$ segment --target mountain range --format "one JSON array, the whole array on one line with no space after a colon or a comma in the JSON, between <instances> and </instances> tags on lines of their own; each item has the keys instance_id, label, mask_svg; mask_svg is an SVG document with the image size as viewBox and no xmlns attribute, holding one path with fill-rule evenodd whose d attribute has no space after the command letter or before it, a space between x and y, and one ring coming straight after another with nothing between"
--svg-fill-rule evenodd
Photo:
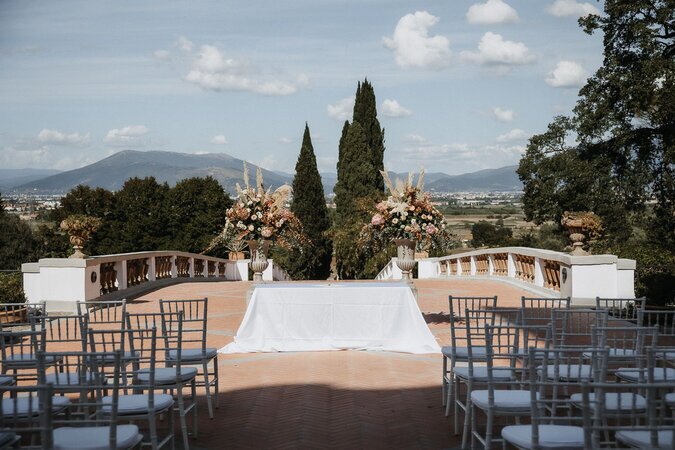
<instances>
[{"instance_id":1,"label":"mountain range","mask_svg":"<svg viewBox=\"0 0 675 450\"><path fill-rule=\"evenodd\" d=\"M242 184L244 161L223 153L211 154L190 154L160 151L141 151L124 150L97 162L77 169L61 172L40 169L0 170L0 189L4 192L24 193L28 192L57 194L66 192L80 184L112 190L119 190L128 178L153 176L160 182L166 182L172 185L185 178L212 176L229 192L234 194L236 182ZM438 172L425 174L425 189L434 192L521 190L522 185L515 171L518 166L509 166L496 169L488 169L460 175L450 175ZM291 183L294 176L290 174L262 169L265 185L275 188L285 183ZM331 193L336 181L336 173L321 173L325 192ZM256 166L249 163L250 181L254 182ZM392 173L391 178L407 178L407 174Z\"/></svg>"}]
</instances>

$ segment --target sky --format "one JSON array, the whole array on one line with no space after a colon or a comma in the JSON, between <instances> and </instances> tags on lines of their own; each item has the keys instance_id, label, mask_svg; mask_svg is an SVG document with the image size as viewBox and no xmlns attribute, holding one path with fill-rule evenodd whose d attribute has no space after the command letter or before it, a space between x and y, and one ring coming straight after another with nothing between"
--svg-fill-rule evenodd
<instances>
[{"instance_id":1,"label":"sky","mask_svg":"<svg viewBox=\"0 0 675 450\"><path fill-rule=\"evenodd\" d=\"M531 135L543 132L556 115L571 113L583 82L602 64L602 35L585 35L576 22L581 15L601 12L602 2L575 0L260 0L252 1L206 0L58 0L3 0L0 4L0 168L44 168L67 170L81 167L125 149L227 154L279 171L293 173L306 121L309 125L320 172L335 172L341 128L351 115L357 83L367 77L374 86L380 123L385 129L385 165L388 170L462 173L517 164Z\"/></svg>"}]
</instances>

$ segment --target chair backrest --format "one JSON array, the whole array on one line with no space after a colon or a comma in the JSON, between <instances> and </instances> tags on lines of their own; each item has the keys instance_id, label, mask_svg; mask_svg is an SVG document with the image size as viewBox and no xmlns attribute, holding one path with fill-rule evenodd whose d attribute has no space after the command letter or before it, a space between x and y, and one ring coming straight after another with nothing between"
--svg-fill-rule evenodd
<instances>
[{"instance_id":1,"label":"chair backrest","mask_svg":"<svg viewBox=\"0 0 675 450\"><path fill-rule=\"evenodd\" d=\"M100 449L107 445L111 449L116 448L118 411L120 387L121 361L121 352L63 352L49 353L39 352L38 357L38 371L41 382L45 381L50 359L59 359L68 362L67 372L76 374L76 379L69 383L69 390L79 394L77 398L77 410L71 410L69 416L59 415L51 416L50 427L57 428L61 426L76 427L109 426L109 432L107 436L103 436L98 444ZM56 372L54 387L58 388L59 376L63 376ZM52 442L48 441L47 449Z\"/></svg>"},{"instance_id":2,"label":"chair backrest","mask_svg":"<svg viewBox=\"0 0 675 450\"><path fill-rule=\"evenodd\" d=\"M579 390L583 383L591 381L595 377L602 377L603 366L606 359L607 349L591 349L587 355L589 359L576 349L566 348L546 348L544 349L531 349L528 355L528 374L532 415L531 448L540 448L540 438L544 438L540 432L540 426L548 424L559 425L581 425L579 416L573 412L578 408L579 401L569 396L570 391Z\"/></svg>"},{"instance_id":3,"label":"chair backrest","mask_svg":"<svg viewBox=\"0 0 675 450\"><path fill-rule=\"evenodd\" d=\"M593 449L608 448L651 448L656 449L675 448L675 425L670 414L665 414L664 395L664 386L651 383L613 383L587 382L582 384L581 393L585 448ZM619 416L616 411L621 411Z\"/></svg>"},{"instance_id":4,"label":"chair backrest","mask_svg":"<svg viewBox=\"0 0 675 450\"><path fill-rule=\"evenodd\" d=\"M125 323L126 305L126 300L118 301L81 301L77 302L78 315L86 316L88 326L93 328L110 329L124 327Z\"/></svg>"},{"instance_id":5,"label":"chair backrest","mask_svg":"<svg viewBox=\"0 0 675 450\"><path fill-rule=\"evenodd\" d=\"M607 309L610 317L615 320L623 320L633 322L637 322L638 318L638 312L644 309L646 304L646 297L636 298L606 298L596 297L596 309Z\"/></svg>"},{"instance_id":6,"label":"chair backrest","mask_svg":"<svg viewBox=\"0 0 675 450\"><path fill-rule=\"evenodd\" d=\"M659 332L659 338L658 347L675 347L675 310L661 310L643 309L638 312L638 324L642 326L658 326Z\"/></svg>"},{"instance_id":7,"label":"chair backrest","mask_svg":"<svg viewBox=\"0 0 675 450\"><path fill-rule=\"evenodd\" d=\"M2 356L2 374L6 373L10 370L14 370L18 379L34 380L36 379L35 369L37 366L37 353L46 349L45 328L38 330L10 331L0 331L0 345Z\"/></svg>"},{"instance_id":8,"label":"chair backrest","mask_svg":"<svg viewBox=\"0 0 675 450\"><path fill-rule=\"evenodd\" d=\"M462 322L464 318L464 314L467 309L472 310L487 310L496 308L497 304L497 296L489 297L460 297L451 295L449 298L449 305L450 321L451 325L455 322Z\"/></svg>"},{"instance_id":9,"label":"chair backrest","mask_svg":"<svg viewBox=\"0 0 675 450\"><path fill-rule=\"evenodd\" d=\"M657 327L621 326L592 326L592 347L597 348L603 348L607 347L610 349L608 355L609 361L631 359L640 355L646 355L646 349L657 344L659 335Z\"/></svg>"},{"instance_id":10,"label":"chair backrest","mask_svg":"<svg viewBox=\"0 0 675 450\"><path fill-rule=\"evenodd\" d=\"M575 347L590 346L592 343L592 326L606 326L608 321L608 314L607 310L584 309L554 309L552 312L552 342L554 346L561 347Z\"/></svg>"},{"instance_id":11,"label":"chair backrest","mask_svg":"<svg viewBox=\"0 0 675 450\"><path fill-rule=\"evenodd\" d=\"M2 448L13 448L22 440L29 442L39 443L40 448L48 448L49 436L51 432L51 417L52 413L51 402L53 391L51 385L22 385L20 386L0 386L0 429L0 433L9 433L9 439L3 442Z\"/></svg>"},{"instance_id":12,"label":"chair backrest","mask_svg":"<svg viewBox=\"0 0 675 450\"><path fill-rule=\"evenodd\" d=\"M50 347L57 346L59 350L83 351L87 351L86 329L87 331L87 320L86 316L80 315L68 315L64 316L55 316L47 318L45 322L45 326L46 334L45 333L46 342Z\"/></svg>"},{"instance_id":13,"label":"chair backrest","mask_svg":"<svg viewBox=\"0 0 675 450\"><path fill-rule=\"evenodd\" d=\"M156 341L154 350L156 367L175 367L176 371L176 379L180 379L182 344L182 312L175 313L127 313L127 330L150 330L154 328L156 331L154 341ZM145 351L148 347L145 343L145 335L141 335L140 338L134 338L135 351ZM139 343L146 346L139 348Z\"/></svg>"},{"instance_id":14,"label":"chair backrest","mask_svg":"<svg viewBox=\"0 0 675 450\"><path fill-rule=\"evenodd\" d=\"M547 325L551 320L552 310L557 309L570 309L571 301L570 297L554 298L528 297L523 296L521 299L521 307L523 311L523 323L527 325Z\"/></svg>"},{"instance_id":15,"label":"chair backrest","mask_svg":"<svg viewBox=\"0 0 675 450\"><path fill-rule=\"evenodd\" d=\"M187 348L194 348L198 346L204 350L206 349L208 313L208 298L200 299L172 300L160 300L160 311L163 313L170 313L169 318L176 317L178 312L182 312L182 343Z\"/></svg>"}]
</instances>

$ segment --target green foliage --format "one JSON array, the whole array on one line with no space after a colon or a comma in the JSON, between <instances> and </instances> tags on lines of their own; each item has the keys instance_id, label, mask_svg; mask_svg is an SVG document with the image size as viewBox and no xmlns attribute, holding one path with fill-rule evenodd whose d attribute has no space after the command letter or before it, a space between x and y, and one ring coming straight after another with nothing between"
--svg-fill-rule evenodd
<instances>
[{"instance_id":1,"label":"green foliage","mask_svg":"<svg viewBox=\"0 0 675 450\"><path fill-rule=\"evenodd\" d=\"M214 235L218 234L221 230L225 221L226 211L233 203L217 180L211 177L205 178L192 178L181 180L170 190L168 206L170 212L171 248L194 253L199 253L206 249Z\"/></svg>"},{"instance_id":2,"label":"green foliage","mask_svg":"<svg viewBox=\"0 0 675 450\"><path fill-rule=\"evenodd\" d=\"M474 247L481 247L483 246L494 247L510 246L513 233L511 229L503 226L503 221L499 222L495 225L489 222L481 220L473 225L471 229L472 235L471 245Z\"/></svg>"},{"instance_id":3,"label":"green foliage","mask_svg":"<svg viewBox=\"0 0 675 450\"><path fill-rule=\"evenodd\" d=\"M23 290L20 273L0 273L0 303L26 303L26 298Z\"/></svg>"},{"instance_id":4,"label":"green foliage","mask_svg":"<svg viewBox=\"0 0 675 450\"><path fill-rule=\"evenodd\" d=\"M353 113L353 122L358 122L361 126L366 136L366 143L370 153L372 166L376 169L375 178L373 182L374 188L384 193L384 185L383 178L379 171L384 170L384 130L381 126L377 118L376 99L372 84L366 78L363 83L359 83L355 97L355 101Z\"/></svg>"},{"instance_id":5,"label":"green foliage","mask_svg":"<svg viewBox=\"0 0 675 450\"><path fill-rule=\"evenodd\" d=\"M675 20L673 0L605 0L605 15L580 18L580 24L587 33L602 32L604 47L604 63L580 91L578 101L572 118L555 118L546 132L531 139L518 171L525 188L523 200L526 217L538 223L550 220L558 224L563 211L592 211L601 217L606 234L596 245L598 249L637 259L638 291L659 302L672 301L673 284L672 263L675 253L675 77Z\"/></svg>"},{"instance_id":6,"label":"green foliage","mask_svg":"<svg viewBox=\"0 0 675 450\"><path fill-rule=\"evenodd\" d=\"M7 213L4 208L0 208L0 269L7 270L16 270L20 269L22 263L36 259L38 257L40 248L39 241L34 238L32 231L29 225L21 220L15 215Z\"/></svg>"},{"instance_id":7,"label":"green foliage","mask_svg":"<svg viewBox=\"0 0 675 450\"><path fill-rule=\"evenodd\" d=\"M332 243L326 234L330 226L330 220L328 215L321 178L317 166L309 129L306 125L299 157L296 164L293 185L293 202L291 206L291 210L302 224L305 233L311 242L306 248L293 249L289 251L280 252L279 258L283 259L280 263L294 279L326 279L330 274L330 267L332 256ZM287 258L281 255L287 253Z\"/></svg>"}]
</instances>

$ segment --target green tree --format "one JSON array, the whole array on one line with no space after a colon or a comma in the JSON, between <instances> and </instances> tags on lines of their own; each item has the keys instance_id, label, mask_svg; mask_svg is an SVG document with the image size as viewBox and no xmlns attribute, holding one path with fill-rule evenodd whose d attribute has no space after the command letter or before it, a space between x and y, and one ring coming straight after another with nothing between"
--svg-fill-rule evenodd
<instances>
[{"instance_id":1,"label":"green tree","mask_svg":"<svg viewBox=\"0 0 675 450\"><path fill-rule=\"evenodd\" d=\"M142 179L134 177L127 180L120 191L115 194L115 208L111 222L111 226L115 233L115 239L111 243L106 253L118 253L159 250L171 250L172 238L170 231L171 219L167 201L169 197L170 189L167 183L159 184L153 176Z\"/></svg>"},{"instance_id":2,"label":"green tree","mask_svg":"<svg viewBox=\"0 0 675 450\"><path fill-rule=\"evenodd\" d=\"M472 237L471 243L473 247L480 247L484 246L493 247L500 247L510 245L513 233L511 229L503 226L503 221L494 225L490 222L481 220L473 225L471 229Z\"/></svg>"},{"instance_id":3,"label":"green tree","mask_svg":"<svg viewBox=\"0 0 675 450\"><path fill-rule=\"evenodd\" d=\"M171 249L195 253L199 253L205 250L213 237L223 229L226 219L226 210L232 205L232 201L217 180L211 177L204 178L192 178L181 180L168 192L167 205L170 217L170 224L167 231L171 234Z\"/></svg>"},{"instance_id":4,"label":"green tree","mask_svg":"<svg viewBox=\"0 0 675 450\"><path fill-rule=\"evenodd\" d=\"M292 250L290 257L284 261L283 266L291 275L295 279L326 279L330 274L330 267L332 256L332 243L326 234L331 225L326 204L322 182L317 166L309 129L306 123L300 153L295 168L295 176L293 182L293 201L291 205L291 210L302 224L304 231L311 241L309 248Z\"/></svg>"},{"instance_id":5,"label":"green tree","mask_svg":"<svg viewBox=\"0 0 675 450\"><path fill-rule=\"evenodd\" d=\"M22 263L33 261L39 257L38 253L39 243L34 237L29 225L21 220L18 216L7 213L1 200L0 201L0 269L5 270L19 270Z\"/></svg>"},{"instance_id":6,"label":"green tree","mask_svg":"<svg viewBox=\"0 0 675 450\"><path fill-rule=\"evenodd\" d=\"M369 150L372 165L376 170L376 174L373 187L384 195L384 184L382 176L379 171L384 169L384 130L381 126L377 118L376 99L372 84L366 78L363 83L359 83L355 97L355 102L353 112L353 122L358 122L361 126L366 136L366 143Z\"/></svg>"}]
</instances>

